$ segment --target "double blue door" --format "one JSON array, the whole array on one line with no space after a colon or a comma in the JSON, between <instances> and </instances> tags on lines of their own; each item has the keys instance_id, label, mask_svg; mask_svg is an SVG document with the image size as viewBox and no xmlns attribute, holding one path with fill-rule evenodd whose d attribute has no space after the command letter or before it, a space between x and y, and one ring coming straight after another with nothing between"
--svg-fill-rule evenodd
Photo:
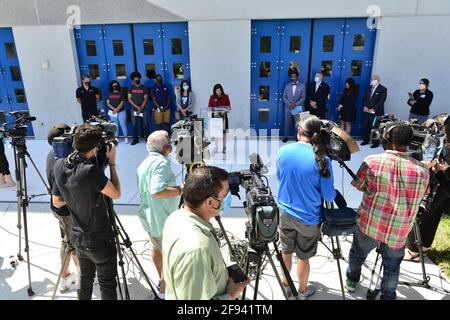
<instances>
[{"instance_id":1,"label":"double blue door","mask_svg":"<svg viewBox=\"0 0 450 320\"><path fill-rule=\"evenodd\" d=\"M23 83L13 35L11 28L0 28L0 110L6 113L14 111L24 110L28 111L28 106ZM33 135L33 131L31 123L28 126L28 130L27 135L31 136ZM14 120L14 117L7 115L6 118L8 122Z\"/></svg>"},{"instance_id":2,"label":"double blue door","mask_svg":"<svg viewBox=\"0 0 450 320\"><path fill-rule=\"evenodd\" d=\"M285 106L282 100L282 95L285 85L289 80L288 69L294 67L298 69L300 74L300 81L306 85L314 80L315 73L321 71L324 75L324 81L330 84L331 88L328 104L328 119L339 122L336 110L345 87L345 80L351 76L360 87L360 94L356 106L358 111L356 122L352 129L352 135L360 135L362 127L362 100L363 92L370 82L372 67L372 60L375 42L376 31L367 28L365 18L346 19L291 20L275 21L252 21L252 66L251 111L251 127L257 130L264 129L280 129L280 135L284 133L284 112ZM291 125L290 135L294 135L294 129Z\"/></svg>"},{"instance_id":3,"label":"double blue door","mask_svg":"<svg viewBox=\"0 0 450 320\"><path fill-rule=\"evenodd\" d=\"M150 23L146 24L92 25L86 25L75 31L78 56L81 75L86 74L90 76L92 84L101 90L103 106L107 112L106 97L109 91L108 86L110 81L117 80L124 89L124 94L128 93L127 89L131 84L130 74L134 71L140 72L143 84L148 88L152 87L155 83L155 74L161 74L166 85L170 88L176 89L183 79L189 80L190 76L189 67L189 53L187 27L187 23ZM170 89L172 109L175 110L175 91Z\"/></svg>"}]
</instances>

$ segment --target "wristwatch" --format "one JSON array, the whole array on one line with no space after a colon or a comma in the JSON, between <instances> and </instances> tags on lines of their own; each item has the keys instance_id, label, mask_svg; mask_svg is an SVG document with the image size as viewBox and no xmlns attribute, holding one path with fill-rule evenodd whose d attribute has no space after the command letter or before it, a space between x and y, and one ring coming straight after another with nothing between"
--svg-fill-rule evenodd
<instances>
[{"instance_id":1,"label":"wristwatch","mask_svg":"<svg viewBox=\"0 0 450 320\"><path fill-rule=\"evenodd\" d=\"M179 195L183 194L182 193L182 189L181 186L180 186L175 187L179 190Z\"/></svg>"}]
</instances>

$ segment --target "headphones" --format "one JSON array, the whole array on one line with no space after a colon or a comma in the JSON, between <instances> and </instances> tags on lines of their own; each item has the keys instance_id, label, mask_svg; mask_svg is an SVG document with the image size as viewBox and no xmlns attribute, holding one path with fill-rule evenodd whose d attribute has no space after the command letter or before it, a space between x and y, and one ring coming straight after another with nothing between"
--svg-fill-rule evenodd
<instances>
[{"instance_id":1,"label":"headphones","mask_svg":"<svg viewBox=\"0 0 450 320\"><path fill-rule=\"evenodd\" d=\"M383 129L382 127L381 142L383 146L384 146L392 144L392 140L391 131L395 128L405 123L401 121L397 121L395 122L387 122L384 127Z\"/></svg>"}]
</instances>

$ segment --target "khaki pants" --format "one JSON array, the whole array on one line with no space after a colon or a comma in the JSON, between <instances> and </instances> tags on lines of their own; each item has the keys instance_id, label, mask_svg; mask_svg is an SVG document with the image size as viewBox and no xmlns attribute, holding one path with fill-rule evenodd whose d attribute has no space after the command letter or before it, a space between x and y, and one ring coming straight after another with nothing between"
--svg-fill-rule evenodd
<instances>
[{"instance_id":1,"label":"khaki pants","mask_svg":"<svg viewBox=\"0 0 450 320\"><path fill-rule=\"evenodd\" d=\"M157 126L163 123L170 123L170 109L165 110L167 111L163 111L159 112L155 110L153 110L154 120Z\"/></svg>"}]
</instances>

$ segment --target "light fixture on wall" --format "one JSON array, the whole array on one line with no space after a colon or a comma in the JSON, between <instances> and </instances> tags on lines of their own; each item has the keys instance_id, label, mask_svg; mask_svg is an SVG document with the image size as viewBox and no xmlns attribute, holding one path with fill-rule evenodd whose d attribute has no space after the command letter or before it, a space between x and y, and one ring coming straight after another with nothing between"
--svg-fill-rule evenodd
<instances>
[{"instance_id":1,"label":"light fixture on wall","mask_svg":"<svg viewBox=\"0 0 450 320\"><path fill-rule=\"evenodd\" d=\"M49 69L50 65L49 67L49 60L45 59L41 62L42 69Z\"/></svg>"}]
</instances>

